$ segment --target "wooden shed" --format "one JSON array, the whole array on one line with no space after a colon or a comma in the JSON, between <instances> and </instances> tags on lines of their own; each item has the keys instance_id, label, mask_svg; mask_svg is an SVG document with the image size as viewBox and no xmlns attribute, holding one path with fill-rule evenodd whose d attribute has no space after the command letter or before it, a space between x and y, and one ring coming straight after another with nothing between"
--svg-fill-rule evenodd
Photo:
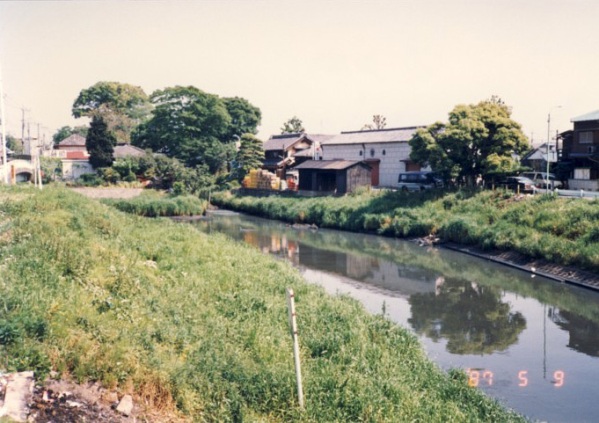
<instances>
[{"instance_id":1,"label":"wooden shed","mask_svg":"<svg viewBox=\"0 0 599 423\"><path fill-rule=\"evenodd\" d=\"M356 188L364 186L371 186L371 167L363 161L335 160L309 160L293 168L298 170L299 176L298 188L300 192L312 192L326 194L335 194L340 195L353 192Z\"/></svg>"}]
</instances>

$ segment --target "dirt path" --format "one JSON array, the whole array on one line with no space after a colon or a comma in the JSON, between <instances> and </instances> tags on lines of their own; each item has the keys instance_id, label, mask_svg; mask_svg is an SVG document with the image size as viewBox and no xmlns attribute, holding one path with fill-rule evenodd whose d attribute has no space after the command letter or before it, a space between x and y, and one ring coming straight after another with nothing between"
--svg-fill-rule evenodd
<instances>
[{"instance_id":1,"label":"dirt path","mask_svg":"<svg viewBox=\"0 0 599 423\"><path fill-rule=\"evenodd\" d=\"M94 199L110 198L115 199L126 199L133 198L139 196L142 192L144 188L103 188L81 187L72 188L73 191Z\"/></svg>"}]
</instances>

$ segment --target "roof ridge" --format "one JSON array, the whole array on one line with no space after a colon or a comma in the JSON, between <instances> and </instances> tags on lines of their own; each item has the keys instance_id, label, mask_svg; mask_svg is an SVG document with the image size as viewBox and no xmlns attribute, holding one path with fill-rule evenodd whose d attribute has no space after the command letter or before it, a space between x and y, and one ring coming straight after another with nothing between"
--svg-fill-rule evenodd
<instances>
[{"instance_id":1,"label":"roof ridge","mask_svg":"<svg viewBox=\"0 0 599 423\"><path fill-rule=\"evenodd\" d=\"M421 125L417 125L415 126L404 127L388 128L380 129L366 130L344 131L341 132L341 134L364 133L381 132L385 132L397 130L411 130L420 128L424 128L427 126Z\"/></svg>"}]
</instances>

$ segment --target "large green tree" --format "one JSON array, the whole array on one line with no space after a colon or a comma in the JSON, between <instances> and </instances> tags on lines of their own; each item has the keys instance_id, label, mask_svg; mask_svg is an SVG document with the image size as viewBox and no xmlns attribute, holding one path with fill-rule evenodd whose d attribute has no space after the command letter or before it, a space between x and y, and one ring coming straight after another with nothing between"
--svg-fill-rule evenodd
<instances>
[{"instance_id":1,"label":"large green tree","mask_svg":"<svg viewBox=\"0 0 599 423\"><path fill-rule=\"evenodd\" d=\"M263 163L264 155L263 142L252 134L244 134L241 138L241 144L236 156L236 160L235 177L240 181L253 169L259 169Z\"/></svg>"},{"instance_id":2,"label":"large green tree","mask_svg":"<svg viewBox=\"0 0 599 423\"><path fill-rule=\"evenodd\" d=\"M90 155L89 160L94 169L111 166L114 160L114 147L116 144L116 139L113 134L109 131L106 124L102 118L98 116L93 116L86 138L86 148Z\"/></svg>"},{"instance_id":3,"label":"large green tree","mask_svg":"<svg viewBox=\"0 0 599 423\"><path fill-rule=\"evenodd\" d=\"M231 118L231 121L225 135L225 141L231 141L236 140L246 133L253 134L257 134L257 128L261 122L261 112L259 108L253 105L246 99L238 97L234 97L230 98L221 98Z\"/></svg>"},{"instance_id":4,"label":"large green tree","mask_svg":"<svg viewBox=\"0 0 599 423\"><path fill-rule=\"evenodd\" d=\"M75 118L101 116L108 128L113 133L119 143L128 143L130 139L130 134L135 127L149 118L152 109L152 105L147 95L141 87L123 83L102 81L86 89L82 90L72 106L72 113Z\"/></svg>"},{"instance_id":5,"label":"large green tree","mask_svg":"<svg viewBox=\"0 0 599 423\"><path fill-rule=\"evenodd\" d=\"M475 105L458 105L449 114L449 123L437 122L424 129L419 129L409 142L411 150L410 159L422 165L428 165L445 177L472 184L477 175L486 175L511 172L519 168L519 163L513 157L521 154L529 148L529 141L522 131L520 124L511 119L511 109L495 96Z\"/></svg>"},{"instance_id":6,"label":"large green tree","mask_svg":"<svg viewBox=\"0 0 599 423\"><path fill-rule=\"evenodd\" d=\"M148 148L183 161L187 166L207 165L212 172L217 172L222 168L234 147L232 143L227 144L228 131L231 119L224 102L218 96L207 93L191 86L185 87L178 86L156 91L150 96L155 107L152 118L145 123L139 126L133 135L132 143L142 148Z\"/></svg>"},{"instance_id":7,"label":"large green tree","mask_svg":"<svg viewBox=\"0 0 599 423\"><path fill-rule=\"evenodd\" d=\"M303 124L303 122L297 116L293 116L293 117L284 122L283 126L281 129L281 134L292 133L301 133L305 131Z\"/></svg>"}]
</instances>

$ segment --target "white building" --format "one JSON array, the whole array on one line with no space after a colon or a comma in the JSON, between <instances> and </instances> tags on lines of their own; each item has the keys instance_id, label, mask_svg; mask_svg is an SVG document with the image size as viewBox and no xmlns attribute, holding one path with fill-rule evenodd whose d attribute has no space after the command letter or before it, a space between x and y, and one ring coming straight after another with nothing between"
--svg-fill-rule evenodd
<instances>
[{"instance_id":1,"label":"white building","mask_svg":"<svg viewBox=\"0 0 599 423\"><path fill-rule=\"evenodd\" d=\"M351 160L363 160L372 167L372 185L383 187L396 187L398 183L398 176L400 172L422 170L419 165L411 161L409 157L411 149L408 142L419 127L411 127L344 132L322 141L320 153L321 160L332 160L336 159Z\"/></svg>"}]
</instances>

